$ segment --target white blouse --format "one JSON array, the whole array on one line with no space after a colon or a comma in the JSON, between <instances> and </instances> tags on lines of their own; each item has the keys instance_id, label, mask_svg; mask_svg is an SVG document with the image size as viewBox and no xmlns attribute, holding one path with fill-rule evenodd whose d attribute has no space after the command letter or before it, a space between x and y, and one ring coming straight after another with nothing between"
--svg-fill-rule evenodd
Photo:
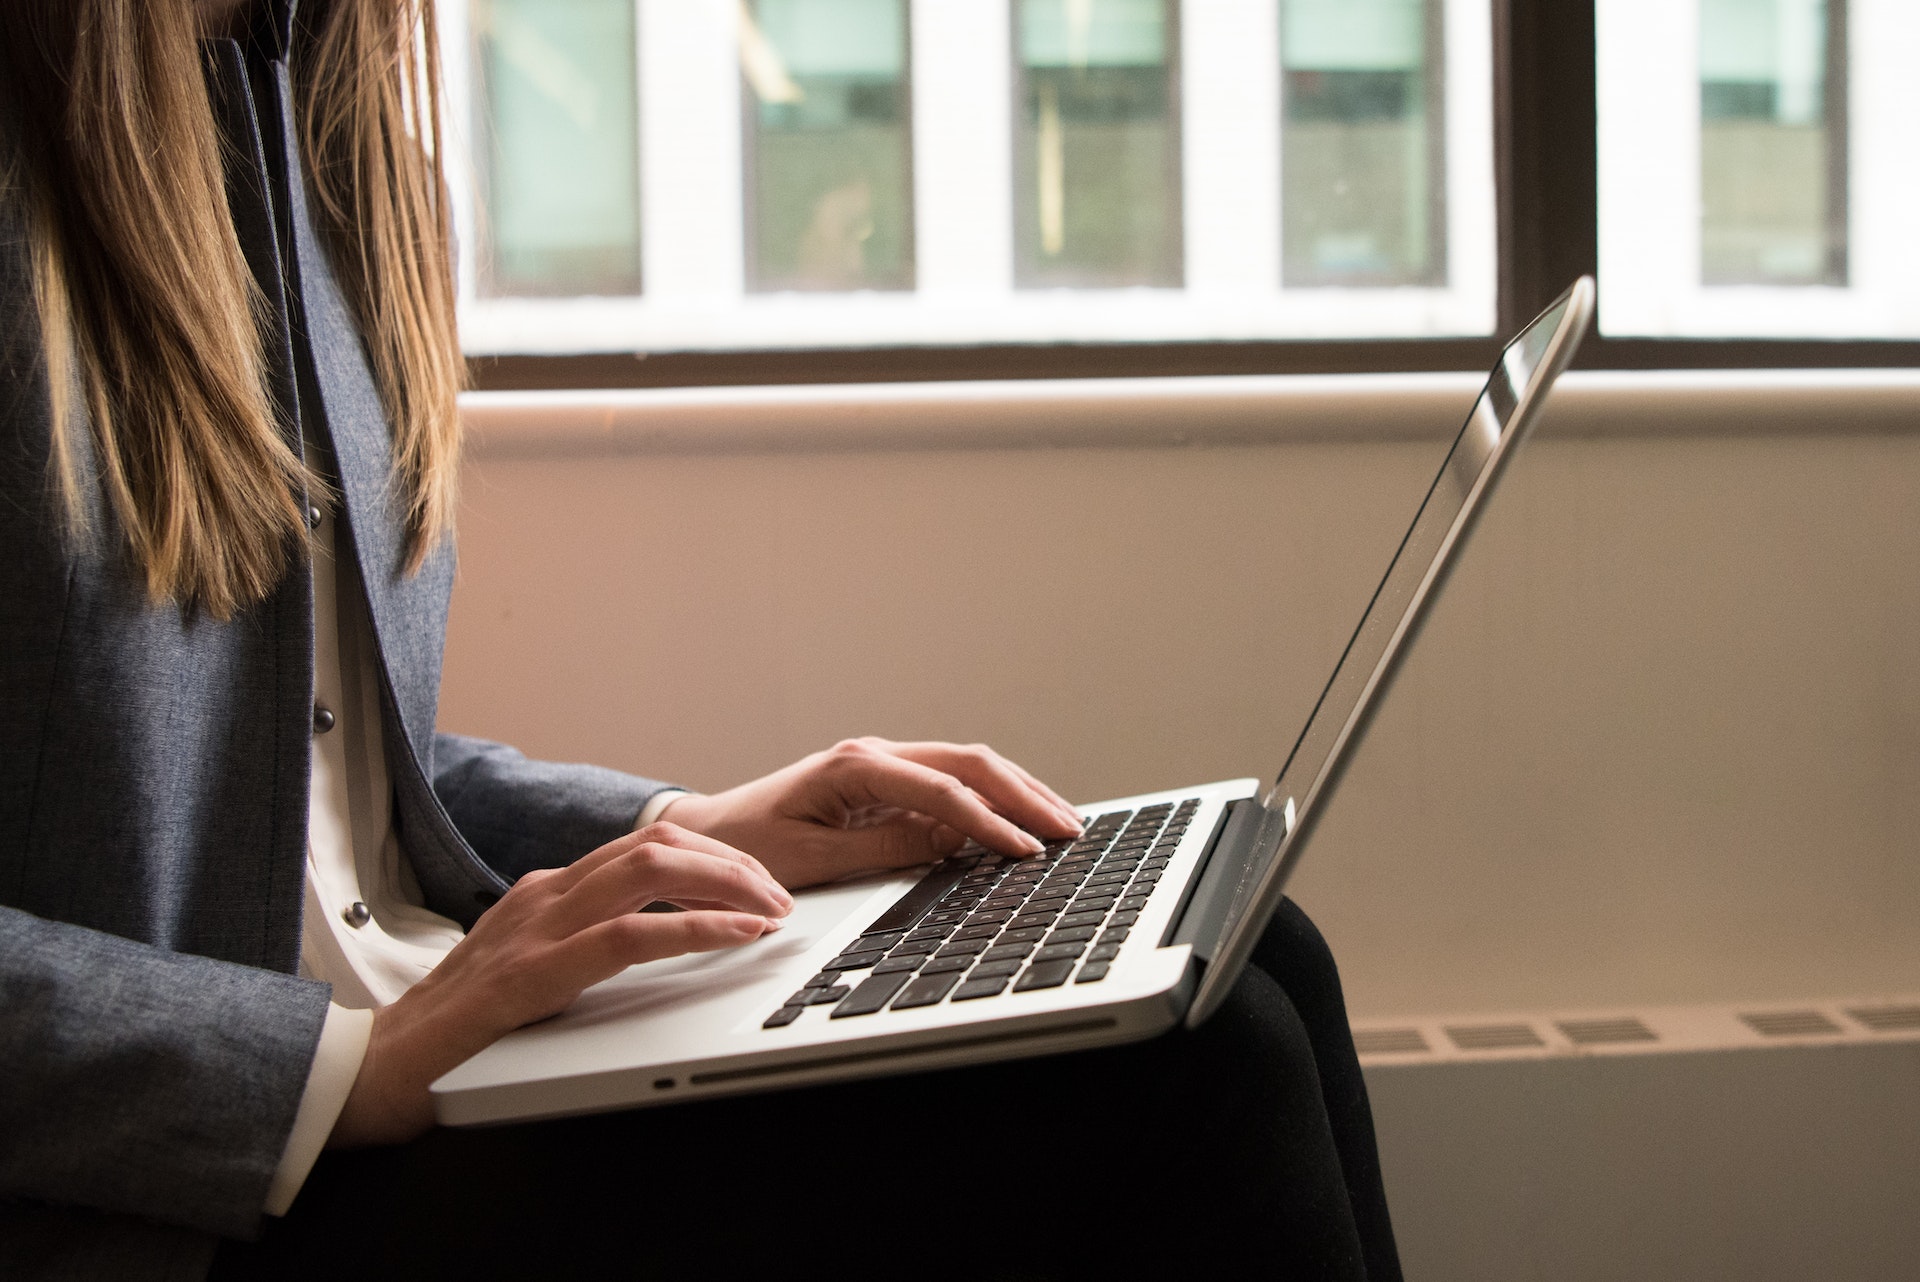
<instances>
[{"instance_id":1,"label":"white blouse","mask_svg":"<svg viewBox=\"0 0 1920 1282\"><path fill-rule=\"evenodd\" d=\"M346 554L333 513L320 510L312 541L315 639L315 725L300 973L331 984L333 996L309 1078L264 1208L268 1214L284 1216L323 1148L344 1106L366 1051L374 1009L391 1003L426 974L465 936L460 925L429 910L392 827L393 803L382 731L380 668L372 628L361 593L340 590L339 562ZM652 821L682 790L666 790L652 797L636 820L636 828Z\"/></svg>"}]
</instances>

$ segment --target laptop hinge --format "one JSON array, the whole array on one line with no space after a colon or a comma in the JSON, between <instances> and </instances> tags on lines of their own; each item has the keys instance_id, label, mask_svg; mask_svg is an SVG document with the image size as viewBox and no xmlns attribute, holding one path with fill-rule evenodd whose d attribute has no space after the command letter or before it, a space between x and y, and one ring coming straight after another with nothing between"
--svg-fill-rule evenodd
<instances>
[{"instance_id":1,"label":"laptop hinge","mask_svg":"<svg viewBox=\"0 0 1920 1282\"><path fill-rule=\"evenodd\" d=\"M1195 957L1210 963L1220 939L1249 850L1259 830L1263 809L1257 797L1234 800L1225 809L1215 838L1208 846L1203 869L1191 884L1186 901L1177 910L1161 947L1183 943L1192 945Z\"/></svg>"}]
</instances>

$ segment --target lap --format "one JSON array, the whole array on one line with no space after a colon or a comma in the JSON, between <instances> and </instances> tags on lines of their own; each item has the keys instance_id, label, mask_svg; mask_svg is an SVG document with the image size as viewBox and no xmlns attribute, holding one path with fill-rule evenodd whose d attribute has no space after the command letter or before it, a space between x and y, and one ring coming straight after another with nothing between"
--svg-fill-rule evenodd
<instances>
[{"instance_id":1,"label":"lap","mask_svg":"<svg viewBox=\"0 0 1920 1282\"><path fill-rule=\"evenodd\" d=\"M440 1130L401 1148L324 1155L287 1219L271 1225L258 1246L224 1248L218 1275L291 1277L337 1271L345 1242L360 1265L420 1278L608 1271L608 1260L628 1260L635 1276L743 1271L747 1267L883 1268L934 1277L1017 1271L1042 1277L1133 1271L1238 1244L1313 1277L1363 1277L1359 1239L1310 1033L1286 986L1265 968L1319 966L1300 933L1277 922L1260 964L1251 966L1207 1025L1130 1046L672 1107L484 1130Z\"/></svg>"}]
</instances>

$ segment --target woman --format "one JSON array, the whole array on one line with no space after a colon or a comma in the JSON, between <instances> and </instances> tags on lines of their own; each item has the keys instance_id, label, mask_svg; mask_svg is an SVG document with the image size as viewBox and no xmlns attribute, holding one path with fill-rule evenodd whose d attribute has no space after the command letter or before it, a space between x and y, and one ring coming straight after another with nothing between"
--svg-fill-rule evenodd
<instances>
[{"instance_id":1,"label":"woman","mask_svg":"<svg viewBox=\"0 0 1920 1282\"><path fill-rule=\"evenodd\" d=\"M669 1274L832 1262L944 1274L1123 1272L1210 1245L1246 1247L1320 1277L1397 1274L1364 1094L1325 946L1289 905L1226 1008L1201 1031L1099 1054L472 1134L432 1131L426 1083L509 1030L562 1009L585 987L637 961L740 944L779 926L796 888L865 868L919 864L969 837L1011 854L1076 831L1072 808L1016 765L983 748L856 740L710 798L594 767L552 765L432 729L448 591L460 373L436 132L409 126L437 120L431 1L198 0L8 0L0 94L0 547L0 1020L0 1271L9 1276L283 1276L351 1267L418 1277L604 1269L609 1258Z\"/></svg>"}]
</instances>

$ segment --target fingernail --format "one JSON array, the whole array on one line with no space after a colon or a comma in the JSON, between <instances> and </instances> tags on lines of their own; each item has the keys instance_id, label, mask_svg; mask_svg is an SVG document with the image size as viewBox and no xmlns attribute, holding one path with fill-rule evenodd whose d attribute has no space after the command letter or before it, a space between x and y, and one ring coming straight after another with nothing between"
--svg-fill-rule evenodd
<instances>
[{"instance_id":1,"label":"fingernail","mask_svg":"<svg viewBox=\"0 0 1920 1282\"><path fill-rule=\"evenodd\" d=\"M1031 834L1022 833L1025 848L1029 854L1036 854L1044 850L1044 843Z\"/></svg>"},{"instance_id":2,"label":"fingernail","mask_svg":"<svg viewBox=\"0 0 1920 1282\"><path fill-rule=\"evenodd\" d=\"M1065 821L1073 827L1076 833L1082 830L1082 822L1077 812L1062 807L1060 812Z\"/></svg>"},{"instance_id":3,"label":"fingernail","mask_svg":"<svg viewBox=\"0 0 1920 1282\"><path fill-rule=\"evenodd\" d=\"M775 932L784 929L784 923L781 919L773 917L764 918L767 933Z\"/></svg>"}]
</instances>

